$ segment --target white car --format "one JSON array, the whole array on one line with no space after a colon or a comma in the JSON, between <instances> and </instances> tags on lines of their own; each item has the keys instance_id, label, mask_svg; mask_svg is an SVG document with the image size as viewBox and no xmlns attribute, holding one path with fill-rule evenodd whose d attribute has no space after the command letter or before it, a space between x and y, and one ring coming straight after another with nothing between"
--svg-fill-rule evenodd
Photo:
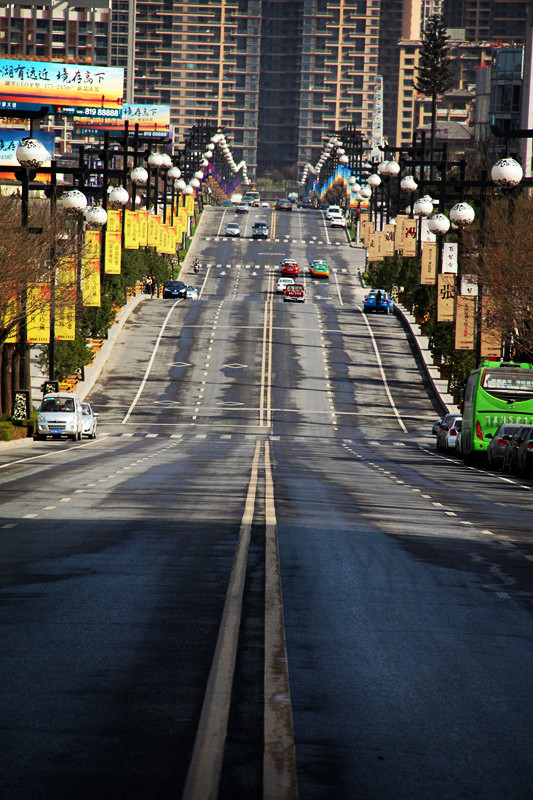
<instances>
[{"instance_id":1,"label":"white car","mask_svg":"<svg viewBox=\"0 0 533 800\"><path fill-rule=\"evenodd\" d=\"M277 282L276 289L276 293L280 293L283 294L287 285L294 284L295 282L293 278L287 277L280 277Z\"/></svg>"},{"instance_id":2,"label":"white car","mask_svg":"<svg viewBox=\"0 0 533 800\"><path fill-rule=\"evenodd\" d=\"M231 222L226 225L225 232L225 236L236 237L240 237L240 227L238 223Z\"/></svg>"},{"instance_id":3,"label":"white car","mask_svg":"<svg viewBox=\"0 0 533 800\"><path fill-rule=\"evenodd\" d=\"M98 413L93 411L91 405L87 402L81 402L82 414L82 435L92 439L96 438L97 428L97 421Z\"/></svg>"},{"instance_id":4,"label":"white car","mask_svg":"<svg viewBox=\"0 0 533 800\"><path fill-rule=\"evenodd\" d=\"M333 215L341 215L342 217L342 212L341 208L337 205L329 205L327 210L326 213L326 219L331 220Z\"/></svg>"},{"instance_id":5,"label":"white car","mask_svg":"<svg viewBox=\"0 0 533 800\"><path fill-rule=\"evenodd\" d=\"M330 227L346 227L346 220L342 213L337 214L330 214Z\"/></svg>"},{"instance_id":6,"label":"white car","mask_svg":"<svg viewBox=\"0 0 533 800\"><path fill-rule=\"evenodd\" d=\"M187 286L185 295L185 299L199 300L199 295L198 291L195 287L191 286Z\"/></svg>"}]
</instances>

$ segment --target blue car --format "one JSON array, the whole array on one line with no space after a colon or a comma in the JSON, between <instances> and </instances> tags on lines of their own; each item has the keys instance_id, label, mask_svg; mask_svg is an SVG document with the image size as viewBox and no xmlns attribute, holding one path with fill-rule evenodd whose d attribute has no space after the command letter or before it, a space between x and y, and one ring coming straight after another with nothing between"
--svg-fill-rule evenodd
<instances>
[{"instance_id":1,"label":"blue car","mask_svg":"<svg viewBox=\"0 0 533 800\"><path fill-rule=\"evenodd\" d=\"M382 312L388 314L393 312L394 307L393 300L389 297L388 293L383 290L373 290L365 297L363 308L364 312Z\"/></svg>"}]
</instances>

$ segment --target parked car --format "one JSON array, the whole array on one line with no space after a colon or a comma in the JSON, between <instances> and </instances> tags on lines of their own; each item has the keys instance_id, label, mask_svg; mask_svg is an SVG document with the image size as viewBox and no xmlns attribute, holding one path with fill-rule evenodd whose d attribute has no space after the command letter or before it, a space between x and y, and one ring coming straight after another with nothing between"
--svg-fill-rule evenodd
<instances>
[{"instance_id":1,"label":"parked car","mask_svg":"<svg viewBox=\"0 0 533 800\"><path fill-rule=\"evenodd\" d=\"M299 268L297 262L291 259L285 259L280 263L281 271L281 275L286 276L297 277L299 273Z\"/></svg>"},{"instance_id":2,"label":"parked car","mask_svg":"<svg viewBox=\"0 0 533 800\"><path fill-rule=\"evenodd\" d=\"M393 311L394 307L393 301L385 291L380 289L376 290L373 290L364 298L363 309L365 313L371 312L390 313Z\"/></svg>"},{"instance_id":3,"label":"parked car","mask_svg":"<svg viewBox=\"0 0 533 800\"><path fill-rule=\"evenodd\" d=\"M293 278L289 277L280 277L277 282L276 288L276 292L283 294L287 286L295 282Z\"/></svg>"},{"instance_id":4,"label":"parked car","mask_svg":"<svg viewBox=\"0 0 533 800\"><path fill-rule=\"evenodd\" d=\"M522 443L531 429L532 429L532 426L520 426L512 435L507 448L505 448L502 465L502 472L506 474L516 474L517 462L516 454L517 449Z\"/></svg>"},{"instance_id":5,"label":"parked car","mask_svg":"<svg viewBox=\"0 0 533 800\"><path fill-rule=\"evenodd\" d=\"M63 392L46 394L42 399L38 414L36 430L33 440L41 440L51 436L55 438L70 438L75 441L82 439L82 409L79 395Z\"/></svg>"},{"instance_id":6,"label":"parked car","mask_svg":"<svg viewBox=\"0 0 533 800\"><path fill-rule=\"evenodd\" d=\"M278 199L275 206L276 210L292 211L292 202L288 199Z\"/></svg>"},{"instance_id":7,"label":"parked car","mask_svg":"<svg viewBox=\"0 0 533 800\"><path fill-rule=\"evenodd\" d=\"M252 230L252 239L267 239L269 235L269 229L266 221L259 220L253 223Z\"/></svg>"},{"instance_id":8,"label":"parked car","mask_svg":"<svg viewBox=\"0 0 533 800\"><path fill-rule=\"evenodd\" d=\"M179 280L169 280L164 284L163 289L163 298L177 298L184 297L186 292L187 285L183 281Z\"/></svg>"},{"instance_id":9,"label":"parked car","mask_svg":"<svg viewBox=\"0 0 533 800\"><path fill-rule=\"evenodd\" d=\"M440 425L438 434L437 435L436 447L437 451L446 452L444 453L456 452L457 437L462 428L462 417L459 415L452 415L451 417Z\"/></svg>"},{"instance_id":10,"label":"parked car","mask_svg":"<svg viewBox=\"0 0 533 800\"><path fill-rule=\"evenodd\" d=\"M519 477L526 477L530 476L533 468L533 426L530 426L528 431L523 434L523 439L519 444L517 443L515 455L516 469L516 475Z\"/></svg>"},{"instance_id":11,"label":"parked car","mask_svg":"<svg viewBox=\"0 0 533 800\"><path fill-rule=\"evenodd\" d=\"M82 414L82 435L92 439L96 438L97 430L97 419L99 415L97 412L94 412L89 402L81 402Z\"/></svg>"},{"instance_id":12,"label":"parked car","mask_svg":"<svg viewBox=\"0 0 533 800\"><path fill-rule=\"evenodd\" d=\"M329 267L327 263L323 260L314 260L311 264L310 268L310 272L311 276L319 278L329 278Z\"/></svg>"},{"instance_id":13,"label":"parked car","mask_svg":"<svg viewBox=\"0 0 533 800\"><path fill-rule=\"evenodd\" d=\"M437 435L440 427L440 425L442 422L442 418L440 418L433 423L432 428L432 432L431 430L432 435Z\"/></svg>"},{"instance_id":14,"label":"parked car","mask_svg":"<svg viewBox=\"0 0 533 800\"><path fill-rule=\"evenodd\" d=\"M238 223L231 222L226 225L225 231L225 235L231 237L240 237L240 227Z\"/></svg>"},{"instance_id":15,"label":"parked car","mask_svg":"<svg viewBox=\"0 0 533 800\"><path fill-rule=\"evenodd\" d=\"M294 283L287 286L284 293L284 301L301 302L305 302L305 288L303 284Z\"/></svg>"},{"instance_id":16,"label":"parked car","mask_svg":"<svg viewBox=\"0 0 533 800\"><path fill-rule=\"evenodd\" d=\"M513 435L521 426L518 424L513 424L503 423L492 436L486 452L486 459L487 467L491 469L502 469L505 450L509 447L509 443Z\"/></svg>"}]
</instances>

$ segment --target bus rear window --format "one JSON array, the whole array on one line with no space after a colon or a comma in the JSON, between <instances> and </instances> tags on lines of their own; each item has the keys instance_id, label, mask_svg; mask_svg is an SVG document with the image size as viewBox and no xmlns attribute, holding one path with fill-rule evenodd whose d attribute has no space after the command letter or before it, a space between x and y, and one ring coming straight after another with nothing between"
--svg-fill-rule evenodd
<instances>
[{"instance_id":1,"label":"bus rear window","mask_svg":"<svg viewBox=\"0 0 533 800\"><path fill-rule=\"evenodd\" d=\"M488 370L483 374L481 385L484 390L493 396L507 399L512 397L522 399L533 398L533 371L505 371L499 370Z\"/></svg>"}]
</instances>

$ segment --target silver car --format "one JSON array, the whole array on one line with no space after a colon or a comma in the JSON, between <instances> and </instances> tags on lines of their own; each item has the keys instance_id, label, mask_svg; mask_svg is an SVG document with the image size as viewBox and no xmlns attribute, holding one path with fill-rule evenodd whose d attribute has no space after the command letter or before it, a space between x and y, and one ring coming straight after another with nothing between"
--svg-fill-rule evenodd
<instances>
[{"instance_id":1,"label":"silver car","mask_svg":"<svg viewBox=\"0 0 533 800\"><path fill-rule=\"evenodd\" d=\"M97 421L98 413L94 412L89 402L81 402L82 414L82 435L92 439L96 438L97 430Z\"/></svg>"},{"instance_id":2,"label":"silver car","mask_svg":"<svg viewBox=\"0 0 533 800\"><path fill-rule=\"evenodd\" d=\"M226 225L225 234L226 236L235 237L240 237L240 227L238 223L231 222Z\"/></svg>"}]
</instances>

